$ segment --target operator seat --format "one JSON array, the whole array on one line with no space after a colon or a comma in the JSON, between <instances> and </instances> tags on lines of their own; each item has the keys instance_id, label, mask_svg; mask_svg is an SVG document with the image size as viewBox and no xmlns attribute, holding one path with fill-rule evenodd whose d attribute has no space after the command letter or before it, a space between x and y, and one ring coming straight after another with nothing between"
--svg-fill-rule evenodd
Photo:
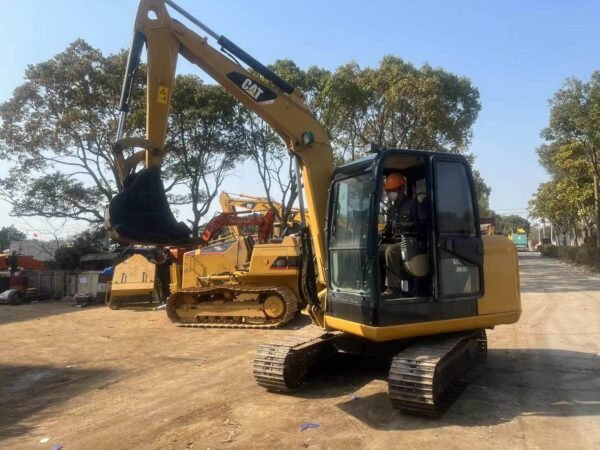
<instances>
[{"instance_id":1,"label":"operator seat","mask_svg":"<svg viewBox=\"0 0 600 450\"><path fill-rule=\"evenodd\" d=\"M423 278L429 275L430 269L430 262L427 239L427 230L419 230L418 232L401 236L401 251L403 266L408 274L416 278ZM426 193L418 192L416 196L418 205L417 213L418 221L427 225L428 202Z\"/></svg>"}]
</instances>

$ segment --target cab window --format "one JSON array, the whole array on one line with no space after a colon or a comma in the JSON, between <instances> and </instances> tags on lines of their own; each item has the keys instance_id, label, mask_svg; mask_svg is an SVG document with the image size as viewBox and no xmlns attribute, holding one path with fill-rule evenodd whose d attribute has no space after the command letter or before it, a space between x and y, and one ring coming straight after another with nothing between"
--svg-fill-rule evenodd
<instances>
[{"instance_id":1,"label":"cab window","mask_svg":"<svg viewBox=\"0 0 600 450\"><path fill-rule=\"evenodd\" d=\"M439 161L436 165L436 194L437 216L438 232L441 234L447 234L469 236L476 236L473 201L465 167L462 163Z\"/></svg>"},{"instance_id":2,"label":"cab window","mask_svg":"<svg viewBox=\"0 0 600 450\"><path fill-rule=\"evenodd\" d=\"M335 183L333 190L333 214L331 218L330 241L330 271L332 288L347 291L354 291L365 292L368 288L369 282L367 262L367 247L369 224L370 201L374 186L372 177L369 173L341 180Z\"/></svg>"}]
</instances>

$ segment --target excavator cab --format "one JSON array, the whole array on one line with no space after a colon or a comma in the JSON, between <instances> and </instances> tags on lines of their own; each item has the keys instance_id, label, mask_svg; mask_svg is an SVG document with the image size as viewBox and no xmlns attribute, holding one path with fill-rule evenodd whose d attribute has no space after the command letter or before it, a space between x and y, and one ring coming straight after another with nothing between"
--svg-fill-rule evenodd
<instances>
[{"instance_id":1,"label":"excavator cab","mask_svg":"<svg viewBox=\"0 0 600 450\"><path fill-rule=\"evenodd\" d=\"M483 295L483 243L480 235L475 189L469 165L464 156L420 151L387 150L340 167L334 172L329 203L328 232L328 299L326 315L375 327L382 327L476 316L478 299ZM381 257L382 231L386 218L387 203L382 187L384 178L391 172L400 172L406 178L405 195L414 200L420 220L418 227L395 237L395 242L401 242L402 267L389 268L396 272L404 271L403 288L396 298L381 297L381 293L385 290L386 261Z\"/></svg>"}]
</instances>

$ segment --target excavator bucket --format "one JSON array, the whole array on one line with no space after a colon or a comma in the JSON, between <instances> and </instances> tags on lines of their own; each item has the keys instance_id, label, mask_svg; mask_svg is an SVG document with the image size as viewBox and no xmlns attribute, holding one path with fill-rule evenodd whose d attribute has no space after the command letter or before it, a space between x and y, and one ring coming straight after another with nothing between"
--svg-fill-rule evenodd
<instances>
[{"instance_id":1,"label":"excavator bucket","mask_svg":"<svg viewBox=\"0 0 600 450\"><path fill-rule=\"evenodd\" d=\"M182 222L178 222L170 209L160 174L160 167L153 167L148 169L144 169L125 177L123 191L112 199L105 213L105 224L114 239L123 243L142 243L158 245L183 245L192 243L191 229Z\"/></svg>"}]
</instances>

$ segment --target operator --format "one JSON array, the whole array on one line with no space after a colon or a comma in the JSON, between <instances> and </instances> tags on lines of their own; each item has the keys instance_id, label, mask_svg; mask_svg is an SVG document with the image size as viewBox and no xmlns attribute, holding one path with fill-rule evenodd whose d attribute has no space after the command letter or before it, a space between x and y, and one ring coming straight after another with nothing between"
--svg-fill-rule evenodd
<instances>
[{"instance_id":1,"label":"operator","mask_svg":"<svg viewBox=\"0 0 600 450\"><path fill-rule=\"evenodd\" d=\"M157 274L161 283L162 293L161 291L162 296L160 302L161 304L165 303L170 294L170 266L172 263L169 250L165 248L157 248L156 261Z\"/></svg>"},{"instance_id":2,"label":"operator","mask_svg":"<svg viewBox=\"0 0 600 450\"><path fill-rule=\"evenodd\" d=\"M385 243L380 246L380 251L384 254L386 267L385 290L382 294L382 298L395 298L403 296L403 282L407 285L411 277L403 267L402 246L402 241L406 239L406 235L415 235L424 229L422 227L425 223L425 219L419 210L419 203L406 195L406 177L398 172L392 172L386 176L383 186L388 198L387 220L383 233L383 239ZM405 297L408 289L404 288Z\"/></svg>"},{"instance_id":3,"label":"operator","mask_svg":"<svg viewBox=\"0 0 600 450\"><path fill-rule=\"evenodd\" d=\"M18 258L16 250L13 250L11 254L7 257L7 266L8 264L10 270L10 274L13 275L17 272L18 272Z\"/></svg>"}]
</instances>

